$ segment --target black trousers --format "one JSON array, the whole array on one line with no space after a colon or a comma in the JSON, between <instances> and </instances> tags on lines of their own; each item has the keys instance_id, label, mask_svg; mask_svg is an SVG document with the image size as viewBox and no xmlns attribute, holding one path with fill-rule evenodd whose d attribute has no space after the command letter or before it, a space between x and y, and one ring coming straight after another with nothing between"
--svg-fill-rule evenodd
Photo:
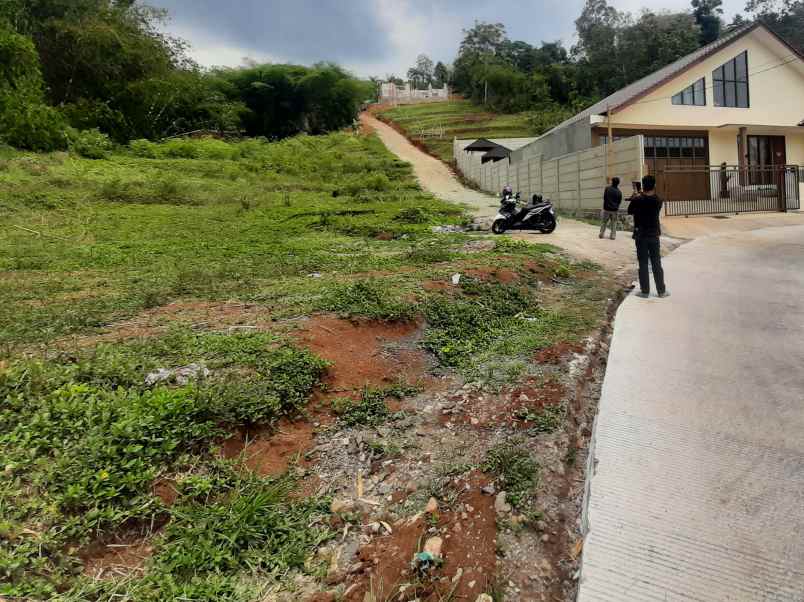
<instances>
[{"instance_id":1,"label":"black trousers","mask_svg":"<svg viewBox=\"0 0 804 602\"><path fill-rule=\"evenodd\" d=\"M660 247L660 242L658 237L640 237L635 239L637 255L639 266L639 279L641 292L646 293L650 293L650 283L648 263L650 262L656 285L657 293L661 294L665 292L665 287L664 274L661 262Z\"/></svg>"}]
</instances>

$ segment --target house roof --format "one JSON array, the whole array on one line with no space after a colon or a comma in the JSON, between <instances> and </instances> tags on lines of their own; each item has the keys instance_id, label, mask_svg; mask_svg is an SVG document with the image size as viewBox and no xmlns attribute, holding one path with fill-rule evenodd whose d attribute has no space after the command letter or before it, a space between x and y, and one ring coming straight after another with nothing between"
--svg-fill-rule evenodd
<instances>
[{"instance_id":1,"label":"house roof","mask_svg":"<svg viewBox=\"0 0 804 602\"><path fill-rule=\"evenodd\" d=\"M485 163L489 161L497 161L509 157L511 150L501 146L497 146L486 153L481 157L481 163Z\"/></svg>"},{"instance_id":2,"label":"house roof","mask_svg":"<svg viewBox=\"0 0 804 602\"><path fill-rule=\"evenodd\" d=\"M567 126L595 115L605 114L610 110L619 110L639 99L718 51L753 31L759 28L764 29L786 46L796 55L804 60L804 55L763 23L756 21L728 32L724 36L641 79L628 85L558 125L544 135L548 135Z\"/></svg>"},{"instance_id":3,"label":"house roof","mask_svg":"<svg viewBox=\"0 0 804 602\"><path fill-rule=\"evenodd\" d=\"M484 138L480 138L463 148L464 151L486 151L490 150L499 146L500 145Z\"/></svg>"}]
</instances>

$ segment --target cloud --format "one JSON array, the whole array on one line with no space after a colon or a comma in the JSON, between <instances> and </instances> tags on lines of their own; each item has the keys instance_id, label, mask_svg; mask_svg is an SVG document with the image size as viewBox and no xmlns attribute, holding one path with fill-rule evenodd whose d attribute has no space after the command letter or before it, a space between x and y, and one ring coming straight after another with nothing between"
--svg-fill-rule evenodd
<instances>
[{"instance_id":1,"label":"cloud","mask_svg":"<svg viewBox=\"0 0 804 602\"><path fill-rule=\"evenodd\" d=\"M285 61L306 64L324 60L336 62L364 76L394 73L403 76L421 52L427 54L435 61L453 61L464 30L477 20L506 24L509 37L535 44L545 41L563 40L568 46L574 42L574 21L582 10L584 0L502 0L498 2L483 0L228 0L147 0L153 4L168 9L172 17L167 30L191 42L192 56L203 65L240 65L244 57L265 61ZM689 10L690 0L609 0L617 8L637 15L643 7L652 10ZM745 0L723 0L727 20L741 10Z\"/></svg>"}]
</instances>

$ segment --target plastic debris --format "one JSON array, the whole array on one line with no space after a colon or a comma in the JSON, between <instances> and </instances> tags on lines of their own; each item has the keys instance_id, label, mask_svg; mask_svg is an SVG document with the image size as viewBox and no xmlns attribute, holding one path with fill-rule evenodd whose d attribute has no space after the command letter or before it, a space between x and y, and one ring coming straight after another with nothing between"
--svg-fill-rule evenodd
<instances>
[{"instance_id":1,"label":"plastic debris","mask_svg":"<svg viewBox=\"0 0 804 602\"><path fill-rule=\"evenodd\" d=\"M146 375L145 382L145 386L152 386L161 382L174 382L180 386L188 384L193 379L199 379L209 377L210 371L201 364L193 363L186 366L173 369L161 368Z\"/></svg>"}]
</instances>

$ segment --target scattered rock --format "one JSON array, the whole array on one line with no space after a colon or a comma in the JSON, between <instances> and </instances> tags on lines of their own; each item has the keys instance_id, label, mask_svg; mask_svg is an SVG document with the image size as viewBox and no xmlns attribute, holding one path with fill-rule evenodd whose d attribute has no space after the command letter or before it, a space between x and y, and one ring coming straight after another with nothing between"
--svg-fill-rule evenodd
<instances>
[{"instance_id":1,"label":"scattered rock","mask_svg":"<svg viewBox=\"0 0 804 602\"><path fill-rule=\"evenodd\" d=\"M490 496L494 495L496 491L494 486L492 483L481 488L482 493Z\"/></svg>"},{"instance_id":2,"label":"scattered rock","mask_svg":"<svg viewBox=\"0 0 804 602\"><path fill-rule=\"evenodd\" d=\"M549 535L545 533L540 538L543 543L545 543L549 542L550 538L550 536Z\"/></svg>"},{"instance_id":3,"label":"scattered rock","mask_svg":"<svg viewBox=\"0 0 804 602\"><path fill-rule=\"evenodd\" d=\"M193 379L207 378L211 372L201 364L193 363L186 366L173 369L161 368L146 375L145 382L145 386L152 386L161 382L176 382L174 383L181 386L187 384Z\"/></svg>"},{"instance_id":4,"label":"scattered rock","mask_svg":"<svg viewBox=\"0 0 804 602\"><path fill-rule=\"evenodd\" d=\"M355 507L354 501L350 500L336 499L332 499L330 510L333 514L348 512L352 511Z\"/></svg>"},{"instance_id":5,"label":"scattered rock","mask_svg":"<svg viewBox=\"0 0 804 602\"><path fill-rule=\"evenodd\" d=\"M496 496L494 505L496 513L505 514L511 512L512 508L510 504L508 504L506 500L508 494L504 491L500 491Z\"/></svg>"},{"instance_id":6,"label":"scattered rock","mask_svg":"<svg viewBox=\"0 0 804 602\"><path fill-rule=\"evenodd\" d=\"M431 229L433 233L457 233L462 232L465 230L463 227L456 225L443 225L441 226L435 226Z\"/></svg>"},{"instance_id":7,"label":"scattered rock","mask_svg":"<svg viewBox=\"0 0 804 602\"><path fill-rule=\"evenodd\" d=\"M432 496L428 501L427 505L425 507L425 513L431 514L436 512L438 509L438 504L437 500Z\"/></svg>"},{"instance_id":8,"label":"scattered rock","mask_svg":"<svg viewBox=\"0 0 804 602\"><path fill-rule=\"evenodd\" d=\"M494 602L492 597L488 594L484 593L478 596L475 602Z\"/></svg>"},{"instance_id":9,"label":"scattered rock","mask_svg":"<svg viewBox=\"0 0 804 602\"><path fill-rule=\"evenodd\" d=\"M424 545L423 551L430 554L433 558L440 558L443 544L442 538L438 537L432 537L427 539Z\"/></svg>"},{"instance_id":10,"label":"scattered rock","mask_svg":"<svg viewBox=\"0 0 804 602\"><path fill-rule=\"evenodd\" d=\"M461 275L460 273L452 274L451 281L453 285L457 285L459 284L461 279Z\"/></svg>"}]
</instances>

